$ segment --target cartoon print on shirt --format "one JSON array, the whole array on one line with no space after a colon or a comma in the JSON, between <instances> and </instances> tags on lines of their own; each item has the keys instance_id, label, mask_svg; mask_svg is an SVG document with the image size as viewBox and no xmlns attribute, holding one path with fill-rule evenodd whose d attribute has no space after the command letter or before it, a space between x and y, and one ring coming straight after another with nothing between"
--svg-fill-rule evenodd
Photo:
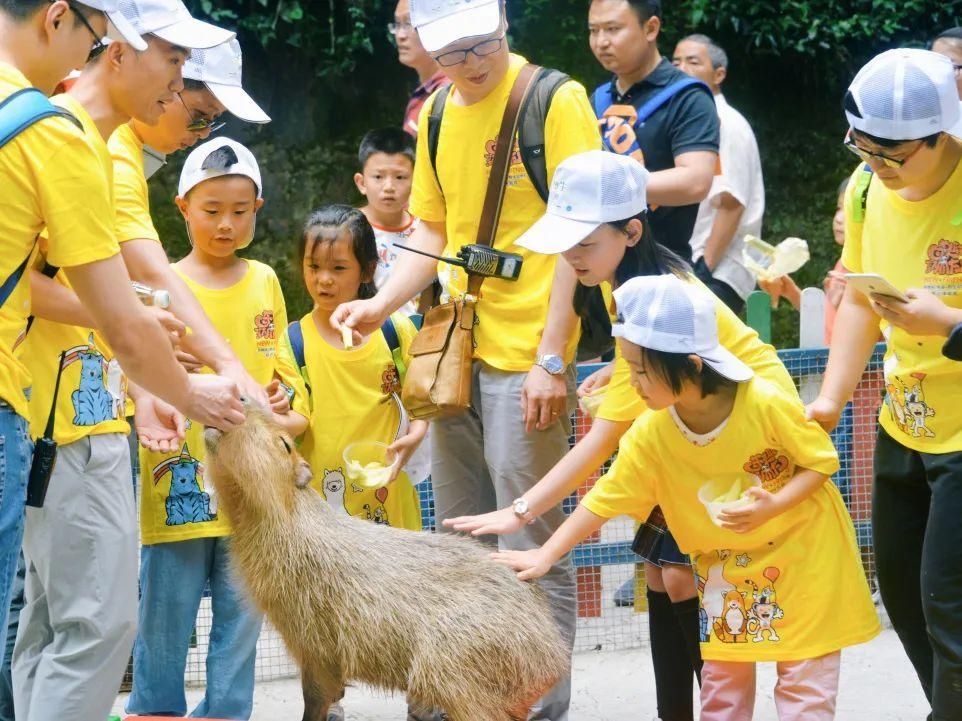
<instances>
[{"instance_id":1,"label":"cartoon print on shirt","mask_svg":"<svg viewBox=\"0 0 962 721\"><path fill-rule=\"evenodd\" d=\"M91 331L87 344L73 347L66 351L64 359L64 369L79 361L81 365L78 388L70 395L75 414L73 420L74 425L88 427L120 417L115 401L105 382L109 364L95 346L93 333Z\"/></svg>"},{"instance_id":2,"label":"cartoon print on shirt","mask_svg":"<svg viewBox=\"0 0 962 721\"><path fill-rule=\"evenodd\" d=\"M346 487L346 481L342 469L338 468L334 470L329 470L325 469L322 484L323 494L328 503L337 511L350 515L344 502L344 498Z\"/></svg>"},{"instance_id":3,"label":"cartoon print on shirt","mask_svg":"<svg viewBox=\"0 0 962 721\"><path fill-rule=\"evenodd\" d=\"M275 339L275 327L274 312L271 310L265 310L255 316L254 323L254 331L256 339L267 339L271 340Z\"/></svg>"},{"instance_id":4,"label":"cartoon print on shirt","mask_svg":"<svg viewBox=\"0 0 962 721\"><path fill-rule=\"evenodd\" d=\"M713 629L716 637L723 643L747 643L748 625L749 618L745 603L745 595L736 589L732 589L726 593L723 599L723 614L714 620Z\"/></svg>"},{"instance_id":5,"label":"cartoon print on shirt","mask_svg":"<svg viewBox=\"0 0 962 721\"><path fill-rule=\"evenodd\" d=\"M961 274L962 270L962 243L941 238L937 243L933 243L927 250L926 273L939 276Z\"/></svg>"},{"instance_id":6,"label":"cartoon print on shirt","mask_svg":"<svg viewBox=\"0 0 962 721\"><path fill-rule=\"evenodd\" d=\"M754 581L747 579L746 583L752 588L751 603L749 610L748 633L753 635L753 642L758 643L765 640L765 633L768 632L768 640L777 643L780 639L774 627L774 622L784 617L783 609L778 605L776 600L775 583L781 573L778 568L770 566L764 569L763 575L769 584L760 589Z\"/></svg>"},{"instance_id":7,"label":"cartoon print on shirt","mask_svg":"<svg viewBox=\"0 0 962 721\"><path fill-rule=\"evenodd\" d=\"M936 434L928 427L927 419L936 415L936 411L926 403L923 385L926 374L922 373L912 373L911 378L915 381L908 384L898 376L894 378L898 383L897 387L892 381L886 384L887 393L886 402L899 430L914 437L934 438Z\"/></svg>"},{"instance_id":8,"label":"cartoon print on shirt","mask_svg":"<svg viewBox=\"0 0 962 721\"><path fill-rule=\"evenodd\" d=\"M706 623L710 626L723 614L725 599L728 593L736 588L724 575L725 565L732 554L731 550L724 549L711 552L717 556L717 561L707 568L707 579L697 578L700 595L700 606L706 615Z\"/></svg>"},{"instance_id":9,"label":"cartoon print on shirt","mask_svg":"<svg viewBox=\"0 0 962 721\"><path fill-rule=\"evenodd\" d=\"M169 493L165 501L166 525L171 526L207 522L217 520L217 514L212 512L210 495L201 490L200 479L203 473L203 464L191 455L186 442L179 455L164 460L153 469L153 477L155 486L167 473L171 476Z\"/></svg>"},{"instance_id":10,"label":"cartoon print on shirt","mask_svg":"<svg viewBox=\"0 0 962 721\"><path fill-rule=\"evenodd\" d=\"M787 474L791 469L791 462L786 455L773 448L768 448L760 453L752 455L742 467L746 472L757 477L766 491L773 493L781 489L787 479Z\"/></svg>"}]
</instances>

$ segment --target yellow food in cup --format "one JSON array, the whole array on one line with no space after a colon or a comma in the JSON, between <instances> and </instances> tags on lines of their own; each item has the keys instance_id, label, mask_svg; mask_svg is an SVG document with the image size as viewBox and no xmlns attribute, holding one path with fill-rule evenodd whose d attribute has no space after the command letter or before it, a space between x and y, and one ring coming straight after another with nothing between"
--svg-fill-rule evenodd
<instances>
[{"instance_id":1,"label":"yellow food in cup","mask_svg":"<svg viewBox=\"0 0 962 721\"><path fill-rule=\"evenodd\" d=\"M355 481L365 488L378 488L387 484L391 473L391 467L378 462L371 462L362 466L360 462L356 461L349 461L346 465L346 475L349 480Z\"/></svg>"},{"instance_id":2,"label":"yellow food in cup","mask_svg":"<svg viewBox=\"0 0 962 721\"><path fill-rule=\"evenodd\" d=\"M741 486L741 479L736 478L728 490L714 499L713 503L729 503L738 500L743 494Z\"/></svg>"}]
</instances>

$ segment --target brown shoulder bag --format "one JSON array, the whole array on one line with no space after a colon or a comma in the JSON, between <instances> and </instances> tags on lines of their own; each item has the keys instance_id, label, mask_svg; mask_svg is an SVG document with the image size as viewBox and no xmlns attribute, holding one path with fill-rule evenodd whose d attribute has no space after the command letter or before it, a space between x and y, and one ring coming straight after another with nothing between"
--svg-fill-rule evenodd
<instances>
[{"instance_id":1,"label":"brown shoulder bag","mask_svg":"<svg viewBox=\"0 0 962 721\"><path fill-rule=\"evenodd\" d=\"M411 344L410 351L412 357L407 369L402 390L402 402L413 419L429 420L459 414L471 407L475 312L483 277L470 273L467 295L431 309L424 315L422 328ZM501 212L521 106L538 71L539 67L528 63L522 69L512 88L501 123L495 154L486 192L476 243L493 246Z\"/></svg>"}]
</instances>

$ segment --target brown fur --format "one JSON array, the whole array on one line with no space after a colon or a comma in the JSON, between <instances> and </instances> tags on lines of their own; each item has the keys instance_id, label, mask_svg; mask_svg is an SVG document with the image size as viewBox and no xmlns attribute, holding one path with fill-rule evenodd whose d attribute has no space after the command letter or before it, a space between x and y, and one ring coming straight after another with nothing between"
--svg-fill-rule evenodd
<instances>
[{"instance_id":1,"label":"brown fur","mask_svg":"<svg viewBox=\"0 0 962 721\"><path fill-rule=\"evenodd\" d=\"M425 708L444 708L453 721L506 721L526 718L528 708L568 670L570 655L538 587L518 582L512 571L487 559L488 550L472 539L445 534L416 533L336 514L310 486L311 472L287 435L260 409L250 408L244 425L225 433L208 429L206 471L233 526L231 559L254 600L279 631L302 671L305 691L305 721L325 721L329 702L338 698L346 682L358 682L382 689L407 691L410 700Z\"/></svg>"}]
</instances>

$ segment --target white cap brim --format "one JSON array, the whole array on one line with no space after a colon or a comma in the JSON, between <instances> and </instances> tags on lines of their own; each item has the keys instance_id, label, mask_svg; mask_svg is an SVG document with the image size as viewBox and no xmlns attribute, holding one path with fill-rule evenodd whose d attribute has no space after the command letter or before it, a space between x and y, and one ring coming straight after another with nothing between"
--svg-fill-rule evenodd
<instances>
[{"instance_id":1,"label":"white cap brim","mask_svg":"<svg viewBox=\"0 0 962 721\"><path fill-rule=\"evenodd\" d=\"M754 375L753 370L723 346L719 345L710 351L696 353L701 359L715 371L724 377L736 382L744 382L750 380Z\"/></svg>"},{"instance_id":2,"label":"white cap brim","mask_svg":"<svg viewBox=\"0 0 962 721\"><path fill-rule=\"evenodd\" d=\"M211 92L224 106L231 114L243 121L258 124L270 123L271 119L243 88L236 86L205 82L205 84Z\"/></svg>"},{"instance_id":3,"label":"white cap brim","mask_svg":"<svg viewBox=\"0 0 962 721\"><path fill-rule=\"evenodd\" d=\"M105 12L108 21L107 38L111 40L127 43L137 51L140 52L147 50L148 45L145 39L138 33L134 27L123 15L120 11Z\"/></svg>"},{"instance_id":4,"label":"white cap brim","mask_svg":"<svg viewBox=\"0 0 962 721\"><path fill-rule=\"evenodd\" d=\"M434 53L453 43L466 38L493 34L500 28L501 14L499 0L491 0L490 2L458 12L428 23L416 27L422 45L428 53Z\"/></svg>"},{"instance_id":5,"label":"white cap brim","mask_svg":"<svg viewBox=\"0 0 962 721\"><path fill-rule=\"evenodd\" d=\"M538 253L550 255L558 254L568 250L579 243L601 225L601 221L589 221L575 220L548 213L537 221L521 236L515 241L516 245Z\"/></svg>"},{"instance_id":6,"label":"white cap brim","mask_svg":"<svg viewBox=\"0 0 962 721\"><path fill-rule=\"evenodd\" d=\"M224 43L235 37L236 33L193 18L189 18L150 32L154 35L176 46L188 49L207 49Z\"/></svg>"}]
</instances>

